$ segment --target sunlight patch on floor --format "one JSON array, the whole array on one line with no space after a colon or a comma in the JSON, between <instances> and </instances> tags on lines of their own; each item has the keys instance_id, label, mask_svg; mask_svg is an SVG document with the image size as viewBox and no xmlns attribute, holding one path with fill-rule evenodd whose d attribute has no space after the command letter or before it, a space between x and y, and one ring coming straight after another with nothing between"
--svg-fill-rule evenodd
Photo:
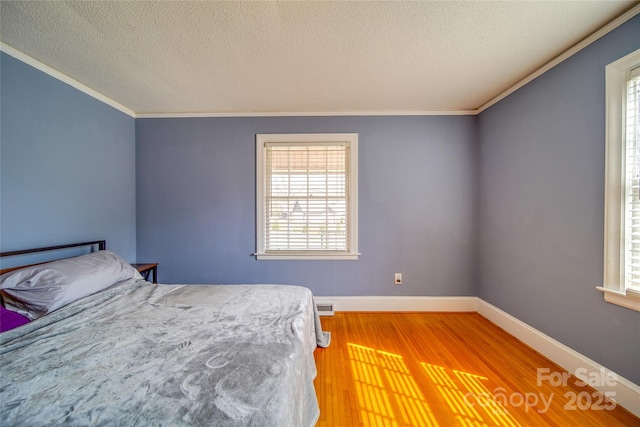
<instances>
[{"instance_id":1,"label":"sunlight patch on floor","mask_svg":"<svg viewBox=\"0 0 640 427\"><path fill-rule=\"evenodd\" d=\"M519 427L520 425L507 410L486 387L482 382L488 379L485 377L452 369L454 377L450 376L445 367L421 363L427 374L447 403L457 419L463 426L486 427L490 426L509 427Z\"/></svg>"},{"instance_id":2,"label":"sunlight patch on floor","mask_svg":"<svg viewBox=\"0 0 640 427\"><path fill-rule=\"evenodd\" d=\"M400 355L348 342L349 359L356 387L361 419L364 425L394 427L405 426L438 427L438 422L427 402L423 393ZM421 362L420 363L434 390L442 396L453 416L460 425L467 427L519 427L520 425L485 385L487 378L470 373Z\"/></svg>"},{"instance_id":3,"label":"sunlight patch on floor","mask_svg":"<svg viewBox=\"0 0 640 427\"><path fill-rule=\"evenodd\" d=\"M358 399L361 409L362 420L366 425L387 426L398 426L398 422L407 425L431 427L438 427L437 423L417 384L405 364L401 356L350 343L348 345L349 356L358 394Z\"/></svg>"}]
</instances>

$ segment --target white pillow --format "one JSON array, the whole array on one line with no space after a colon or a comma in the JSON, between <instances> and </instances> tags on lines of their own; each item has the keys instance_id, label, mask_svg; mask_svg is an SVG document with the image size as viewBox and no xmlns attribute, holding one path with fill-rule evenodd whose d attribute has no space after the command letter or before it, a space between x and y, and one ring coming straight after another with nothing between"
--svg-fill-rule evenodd
<instances>
[{"instance_id":1,"label":"white pillow","mask_svg":"<svg viewBox=\"0 0 640 427\"><path fill-rule=\"evenodd\" d=\"M90 295L131 278L142 279L140 273L127 262L114 253L107 251L98 251L89 254L28 267L3 274L0 278L0 290L6 308L24 315L33 320L86 296Z\"/></svg>"}]
</instances>

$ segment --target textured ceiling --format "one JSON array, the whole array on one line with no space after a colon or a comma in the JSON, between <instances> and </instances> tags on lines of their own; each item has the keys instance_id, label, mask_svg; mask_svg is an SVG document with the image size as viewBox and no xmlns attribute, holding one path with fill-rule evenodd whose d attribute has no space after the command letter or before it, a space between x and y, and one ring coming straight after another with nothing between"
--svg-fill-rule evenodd
<instances>
[{"instance_id":1,"label":"textured ceiling","mask_svg":"<svg viewBox=\"0 0 640 427\"><path fill-rule=\"evenodd\" d=\"M196 114L305 113L464 111L477 109L531 73L634 6L636 1L539 1L305 2L269 2L75 1L1 1L0 42L85 85L139 115L156 114Z\"/></svg>"}]
</instances>

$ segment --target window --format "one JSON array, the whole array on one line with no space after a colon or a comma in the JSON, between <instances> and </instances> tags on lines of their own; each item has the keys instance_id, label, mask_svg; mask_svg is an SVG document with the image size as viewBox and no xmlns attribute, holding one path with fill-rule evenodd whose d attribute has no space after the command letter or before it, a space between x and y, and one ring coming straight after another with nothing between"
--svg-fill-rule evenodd
<instances>
[{"instance_id":1,"label":"window","mask_svg":"<svg viewBox=\"0 0 640 427\"><path fill-rule=\"evenodd\" d=\"M628 308L640 311L640 49L623 58L606 66L606 133L605 218L604 285L597 288L604 292L605 300Z\"/></svg>"},{"instance_id":2,"label":"window","mask_svg":"<svg viewBox=\"0 0 640 427\"><path fill-rule=\"evenodd\" d=\"M359 256L357 245L358 216L357 205L357 150L358 134L257 134L256 141L257 171L256 175L257 239L256 259L325 259L356 260Z\"/></svg>"}]
</instances>

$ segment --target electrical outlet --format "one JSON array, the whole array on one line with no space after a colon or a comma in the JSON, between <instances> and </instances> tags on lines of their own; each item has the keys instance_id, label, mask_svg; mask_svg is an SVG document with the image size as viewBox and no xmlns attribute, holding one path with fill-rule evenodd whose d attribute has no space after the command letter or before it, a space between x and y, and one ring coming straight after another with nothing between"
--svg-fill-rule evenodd
<instances>
[{"instance_id":1,"label":"electrical outlet","mask_svg":"<svg viewBox=\"0 0 640 427\"><path fill-rule=\"evenodd\" d=\"M398 285L402 284L402 274L400 273L395 273L395 278L394 282L397 286Z\"/></svg>"}]
</instances>

